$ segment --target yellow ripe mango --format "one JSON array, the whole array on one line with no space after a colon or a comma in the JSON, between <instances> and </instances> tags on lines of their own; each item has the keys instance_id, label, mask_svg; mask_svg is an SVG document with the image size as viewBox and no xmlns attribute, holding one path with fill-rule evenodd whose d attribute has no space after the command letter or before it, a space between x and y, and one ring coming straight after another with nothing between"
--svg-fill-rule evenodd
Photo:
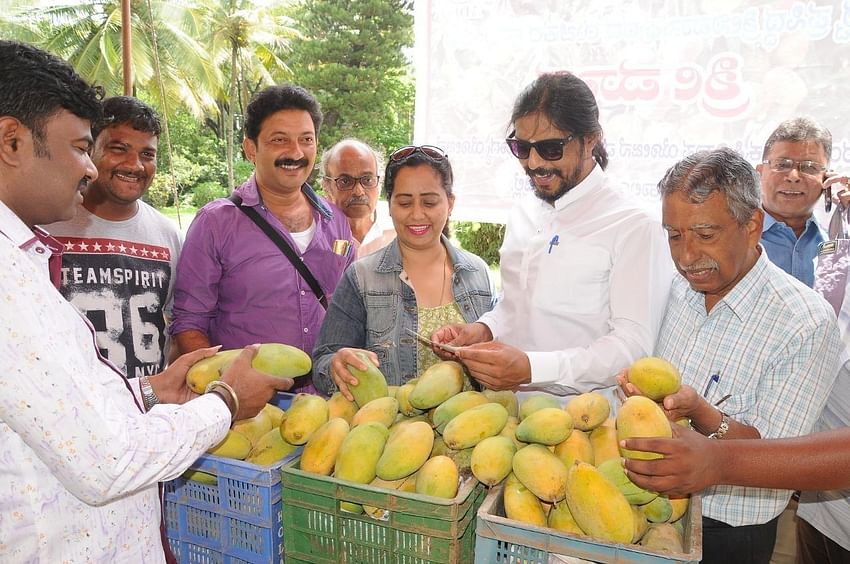
<instances>
[{"instance_id":1,"label":"yellow ripe mango","mask_svg":"<svg viewBox=\"0 0 850 564\"><path fill-rule=\"evenodd\" d=\"M266 411L260 411L257 415L252 418L244 419L234 422L231 431L245 436L250 442L252 446L256 444L259 439L269 431L273 429L272 417Z\"/></svg>"},{"instance_id":2,"label":"yellow ripe mango","mask_svg":"<svg viewBox=\"0 0 850 564\"><path fill-rule=\"evenodd\" d=\"M352 419L351 426L355 427L364 423L372 421L376 421L381 423L388 428L392 426L398 413L398 402L394 397L385 396L373 400L360 407Z\"/></svg>"},{"instance_id":3,"label":"yellow ripe mango","mask_svg":"<svg viewBox=\"0 0 850 564\"><path fill-rule=\"evenodd\" d=\"M543 501L555 503L564 499L566 493L567 469L555 455L544 446L537 444L531 444L517 451L513 458L512 465L513 472L520 481L539 498Z\"/></svg>"},{"instance_id":4,"label":"yellow ripe mango","mask_svg":"<svg viewBox=\"0 0 850 564\"><path fill-rule=\"evenodd\" d=\"M436 435L433 444L431 453L429 458L440 455L447 455L451 450L446 445L441 435Z\"/></svg>"},{"instance_id":5,"label":"yellow ripe mango","mask_svg":"<svg viewBox=\"0 0 850 564\"><path fill-rule=\"evenodd\" d=\"M573 428L572 418L568 412L559 408L543 408L533 412L521 421L515 431L516 439L528 443L534 443L546 445L557 445L568 438Z\"/></svg>"},{"instance_id":6,"label":"yellow ripe mango","mask_svg":"<svg viewBox=\"0 0 850 564\"><path fill-rule=\"evenodd\" d=\"M230 429L224 439L219 443L207 451L210 454L227 458L242 460L250 453L252 446L250 440L245 436L235 432Z\"/></svg>"},{"instance_id":7,"label":"yellow ripe mango","mask_svg":"<svg viewBox=\"0 0 850 564\"><path fill-rule=\"evenodd\" d=\"M405 478L389 481L376 477L369 485L373 487L389 490L398 490L404 482ZM363 505L363 509L366 514L374 519L383 520L386 518L387 513L387 509L373 506Z\"/></svg>"},{"instance_id":8,"label":"yellow ripe mango","mask_svg":"<svg viewBox=\"0 0 850 564\"><path fill-rule=\"evenodd\" d=\"M651 523L662 523L670 521L673 514L673 508L667 496L659 495L649 502L639 506L642 512Z\"/></svg>"},{"instance_id":9,"label":"yellow ripe mango","mask_svg":"<svg viewBox=\"0 0 850 564\"><path fill-rule=\"evenodd\" d=\"M312 366L310 356L298 348L279 343L262 343L252 361L252 367L257 370L276 377L295 377L309 373ZM220 379L221 375L240 354L242 349L220 351L211 357L206 358L196 363L187 371L186 378L187 386L198 394L203 394L207 386L211 381Z\"/></svg>"},{"instance_id":10,"label":"yellow ripe mango","mask_svg":"<svg viewBox=\"0 0 850 564\"><path fill-rule=\"evenodd\" d=\"M636 437L672 437L671 425L665 414L655 401L643 396L632 396L627 399L620 408L616 418L617 434L618 441ZM654 459L661 458L661 454L637 451L621 448L620 452L623 457L641 459Z\"/></svg>"},{"instance_id":11,"label":"yellow ripe mango","mask_svg":"<svg viewBox=\"0 0 850 564\"><path fill-rule=\"evenodd\" d=\"M424 413L423 411L416 408L411 405L409 399L410 395L415 387L415 383L409 382L399 387L395 396L399 404L399 411L406 416L411 417Z\"/></svg>"},{"instance_id":12,"label":"yellow ripe mango","mask_svg":"<svg viewBox=\"0 0 850 564\"><path fill-rule=\"evenodd\" d=\"M635 361L628 369L628 380L638 388L643 395L655 401L660 401L665 397L678 391L681 385L681 377L677 368L664 359L657 357L645 357Z\"/></svg>"},{"instance_id":13,"label":"yellow ripe mango","mask_svg":"<svg viewBox=\"0 0 850 564\"><path fill-rule=\"evenodd\" d=\"M416 485L417 473L415 473L403 480L402 484L398 489L399 491L409 493L416 493Z\"/></svg>"},{"instance_id":14,"label":"yellow ripe mango","mask_svg":"<svg viewBox=\"0 0 850 564\"><path fill-rule=\"evenodd\" d=\"M487 437L473 448L470 464L474 476L481 482L490 487L499 483L511 473L513 457L517 451L516 447L511 439L503 436Z\"/></svg>"},{"instance_id":15,"label":"yellow ripe mango","mask_svg":"<svg viewBox=\"0 0 850 564\"><path fill-rule=\"evenodd\" d=\"M266 404L261 411L261 413L265 413L270 419L272 428L278 428L285 416L285 411L282 409L272 404Z\"/></svg>"},{"instance_id":16,"label":"yellow ripe mango","mask_svg":"<svg viewBox=\"0 0 850 564\"><path fill-rule=\"evenodd\" d=\"M328 405L324 399L316 395L299 393L294 398L285 418L281 424L280 429L281 435L286 442L295 445L304 445L316 430L328 421Z\"/></svg>"},{"instance_id":17,"label":"yellow ripe mango","mask_svg":"<svg viewBox=\"0 0 850 564\"><path fill-rule=\"evenodd\" d=\"M520 441L516 438L515 431L519 423L517 417L513 416L509 416L505 425L498 435L510 438L514 443L517 450L522 448L528 444Z\"/></svg>"},{"instance_id":18,"label":"yellow ripe mango","mask_svg":"<svg viewBox=\"0 0 850 564\"><path fill-rule=\"evenodd\" d=\"M396 385L388 385L388 389L387 394L390 397L396 397L396 395L397 391L400 386Z\"/></svg>"},{"instance_id":19,"label":"yellow ripe mango","mask_svg":"<svg viewBox=\"0 0 850 564\"><path fill-rule=\"evenodd\" d=\"M569 469L567 483L567 501L575 521L586 534L594 538L617 543L630 543L635 533L634 517L632 508L621 492L600 473L596 467L582 462L577 462Z\"/></svg>"},{"instance_id":20,"label":"yellow ripe mango","mask_svg":"<svg viewBox=\"0 0 850 564\"><path fill-rule=\"evenodd\" d=\"M202 359L191 366L186 373L186 378L187 386L194 392L198 394L205 393L206 388L209 383L220 378L223 367L228 366L241 353L242 349L233 349L235 350L219 351L213 356Z\"/></svg>"},{"instance_id":21,"label":"yellow ripe mango","mask_svg":"<svg viewBox=\"0 0 850 564\"><path fill-rule=\"evenodd\" d=\"M338 453L334 471L336 478L363 484L371 482L376 476L376 467L384 448L389 433L386 427L379 422L371 421L352 428L344 440Z\"/></svg>"},{"instance_id":22,"label":"yellow ripe mango","mask_svg":"<svg viewBox=\"0 0 850 564\"><path fill-rule=\"evenodd\" d=\"M425 410L435 407L462 391L464 382L463 373L463 368L459 363L452 361L442 361L431 366L421 374L408 399L411 405L416 409Z\"/></svg>"},{"instance_id":23,"label":"yellow ripe mango","mask_svg":"<svg viewBox=\"0 0 850 564\"><path fill-rule=\"evenodd\" d=\"M304 447L301 457L300 468L305 471L322 475L330 475L334 468L339 451L343 442L349 431L349 423L342 418L338 417L329 420L314 432Z\"/></svg>"},{"instance_id":24,"label":"yellow ripe mango","mask_svg":"<svg viewBox=\"0 0 850 564\"><path fill-rule=\"evenodd\" d=\"M672 513L668 521L673 522L678 521L686 513L689 506L690 496L682 497L668 498L672 508Z\"/></svg>"},{"instance_id":25,"label":"yellow ripe mango","mask_svg":"<svg viewBox=\"0 0 850 564\"><path fill-rule=\"evenodd\" d=\"M577 535L585 535L584 531L578 525L570 512L568 503L565 500L553 506L547 517L548 527L564 532Z\"/></svg>"},{"instance_id":26,"label":"yellow ripe mango","mask_svg":"<svg viewBox=\"0 0 850 564\"><path fill-rule=\"evenodd\" d=\"M572 398L563 408L571 415L574 428L584 431L590 431L604 423L610 415L610 405L608 399L602 394L598 392L588 392Z\"/></svg>"},{"instance_id":27,"label":"yellow ripe mango","mask_svg":"<svg viewBox=\"0 0 850 564\"><path fill-rule=\"evenodd\" d=\"M642 511L636 506L632 505L635 528L631 543L637 544L649 528L649 523Z\"/></svg>"},{"instance_id":28,"label":"yellow ripe mango","mask_svg":"<svg viewBox=\"0 0 850 564\"><path fill-rule=\"evenodd\" d=\"M510 417L518 417L519 407L517 396L513 391L507 390L496 391L488 389L485 389L481 391L489 401L494 403L498 403L505 407Z\"/></svg>"},{"instance_id":29,"label":"yellow ripe mango","mask_svg":"<svg viewBox=\"0 0 850 564\"><path fill-rule=\"evenodd\" d=\"M357 405L362 407L369 402L375 399L388 396L388 386L384 375L365 353L357 351L356 355L361 361L367 365L367 370L360 370L349 364L346 367L357 380L357 385L347 385Z\"/></svg>"},{"instance_id":30,"label":"yellow ripe mango","mask_svg":"<svg viewBox=\"0 0 850 564\"><path fill-rule=\"evenodd\" d=\"M417 473L416 484L416 493L432 496L451 499L457 495L459 484L459 473L456 465L451 459L445 456L438 456L427 460Z\"/></svg>"},{"instance_id":31,"label":"yellow ripe mango","mask_svg":"<svg viewBox=\"0 0 850 564\"><path fill-rule=\"evenodd\" d=\"M345 398L341 392L337 391L327 400L328 408L328 419L341 418L350 424L354 416L358 411L358 407L356 403Z\"/></svg>"},{"instance_id":32,"label":"yellow ripe mango","mask_svg":"<svg viewBox=\"0 0 850 564\"><path fill-rule=\"evenodd\" d=\"M536 394L528 397L523 401L519 408L519 414L518 418L520 422L536 411L543 408L561 408L560 401L554 396L547 394Z\"/></svg>"},{"instance_id":33,"label":"yellow ripe mango","mask_svg":"<svg viewBox=\"0 0 850 564\"><path fill-rule=\"evenodd\" d=\"M640 545L646 548L662 552L680 554L684 552L683 539L676 527L668 523L657 523L650 525L640 542Z\"/></svg>"},{"instance_id":34,"label":"yellow ripe mango","mask_svg":"<svg viewBox=\"0 0 850 564\"><path fill-rule=\"evenodd\" d=\"M464 411L449 421L443 432L443 438L447 446L455 451L473 447L485 438L499 434L507 422L508 414L506 410L502 405L495 403L487 403Z\"/></svg>"},{"instance_id":35,"label":"yellow ripe mango","mask_svg":"<svg viewBox=\"0 0 850 564\"><path fill-rule=\"evenodd\" d=\"M437 432L442 434L447 423L456 416L464 411L489 402L486 396L480 392L474 391L464 391L448 399L435 408L432 417L432 423Z\"/></svg>"},{"instance_id":36,"label":"yellow ripe mango","mask_svg":"<svg viewBox=\"0 0 850 564\"><path fill-rule=\"evenodd\" d=\"M418 421L403 426L396 432L390 434L383 452L376 466L376 475L383 480L397 480L406 477L415 472L429 459L434 441L434 433L429 424L423 421Z\"/></svg>"},{"instance_id":37,"label":"yellow ripe mango","mask_svg":"<svg viewBox=\"0 0 850 564\"><path fill-rule=\"evenodd\" d=\"M445 455L454 462L459 471L471 470L471 459L474 448L471 447L459 450L449 450Z\"/></svg>"},{"instance_id":38,"label":"yellow ripe mango","mask_svg":"<svg viewBox=\"0 0 850 564\"><path fill-rule=\"evenodd\" d=\"M298 447L284 441L278 429L274 428L269 431L258 440L244 461L263 466L271 465L281 460L296 450Z\"/></svg>"},{"instance_id":39,"label":"yellow ripe mango","mask_svg":"<svg viewBox=\"0 0 850 564\"><path fill-rule=\"evenodd\" d=\"M612 418L612 425L604 424L596 428L590 432L589 437L593 452L593 464L598 467L604 462L612 458L620 458L620 453L617 435L617 431L614 427Z\"/></svg>"},{"instance_id":40,"label":"yellow ripe mango","mask_svg":"<svg viewBox=\"0 0 850 564\"><path fill-rule=\"evenodd\" d=\"M217 486L217 476L203 471L188 469L182 475L182 477L188 480L195 481L206 485L213 486Z\"/></svg>"},{"instance_id":41,"label":"yellow ripe mango","mask_svg":"<svg viewBox=\"0 0 850 564\"><path fill-rule=\"evenodd\" d=\"M642 505L650 502L658 496L657 492L644 489L632 482L627 476L621 458L614 458L606 461L597 467L601 473L623 493L629 503L635 505Z\"/></svg>"},{"instance_id":42,"label":"yellow ripe mango","mask_svg":"<svg viewBox=\"0 0 850 564\"><path fill-rule=\"evenodd\" d=\"M588 434L580 430L573 429L567 439L556 445L553 452L564 464L568 469L577 460L588 463L593 464L594 460L594 456L593 449Z\"/></svg>"},{"instance_id":43,"label":"yellow ripe mango","mask_svg":"<svg viewBox=\"0 0 850 564\"><path fill-rule=\"evenodd\" d=\"M513 520L542 527L547 526L547 519L540 501L533 493L522 484L512 472L506 479L504 487L503 500L506 518Z\"/></svg>"}]
</instances>

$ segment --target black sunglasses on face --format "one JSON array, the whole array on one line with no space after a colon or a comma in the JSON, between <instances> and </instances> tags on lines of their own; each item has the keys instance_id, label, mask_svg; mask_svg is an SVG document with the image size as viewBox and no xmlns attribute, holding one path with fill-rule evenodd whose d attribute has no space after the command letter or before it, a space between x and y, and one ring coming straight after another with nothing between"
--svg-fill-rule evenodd
<instances>
[{"instance_id":1,"label":"black sunglasses on face","mask_svg":"<svg viewBox=\"0 0 850 564\"><path fill-rule=\"evenodd\" d=\"M516 158L524 160L529 158L531 149L534 148L541 158L548 161L556 161L562 159L565 146L575 138L571 135L566 138L549 139L533 142L525 141L514 138L515 131L505 140L511 152Z\"/></svg>"},{"instance_id":2,"label":"black sunglasses on face","mask_svg":"<svg viewBox=\"0 0 850 564\"><path fill-rule=\"evenodd\" d=\"M445 151L438 147L429 145L423 145L421 146L406 146L398 149L390 155L390 160L394 162L400 161L412 155L417 152L420 152L433 161L441 161L448 158Z\"/></svg>"}]
</instances>

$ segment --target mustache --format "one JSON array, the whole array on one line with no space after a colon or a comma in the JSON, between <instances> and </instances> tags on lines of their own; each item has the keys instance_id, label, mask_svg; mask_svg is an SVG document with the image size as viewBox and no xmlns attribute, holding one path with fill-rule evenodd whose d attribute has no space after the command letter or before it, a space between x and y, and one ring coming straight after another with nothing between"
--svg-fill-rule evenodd
<instances>
[{"instance_id":1,"label":"mustache","mask_svg":"<svg viewBox=\"0 0 850 564\"><path fill-rule=\"evenodd\" d=\"M355 196L347 200L345 207L349 207L355 205L369 205L369 199L364 196Z\"/></svg>"},{"instance_id":2,"label":"mustache","mask_svg":"<svg viewBox=\"0 0 850 564\"><path fill-rule=\"evenodd\" d=\"M702 270L713 269L718 269L719 264L715 261L706 259L698 262L691 265L686 266L681 264L678 264L679 269L684 272L694 272Z\"/></svg>"},{"instance_id":3,"label":"mustache","mask_svg":"<svg viewBox=\"0 0 850 564\"><path fill-rule=\"evenodd\" d=\"M273 164L277 167L284 166L295 166L304 167L308 166L309 162L306 158L298 159L291 159L282 157L275 160Z\"/></svg>"},{"instance_id":4,"label":"mustache","mask_svg":"<svg viewBox=\"0 0 850 564\"><path fill-rule=\"evenodd\" d=\"M564 179L563 173L559 169L551 168L539 168L531 169L526 167L525 170L527 175L530 176L539 175L543 176L547 175L552 174L562 179Z\"/></svg>"}]
</instances>

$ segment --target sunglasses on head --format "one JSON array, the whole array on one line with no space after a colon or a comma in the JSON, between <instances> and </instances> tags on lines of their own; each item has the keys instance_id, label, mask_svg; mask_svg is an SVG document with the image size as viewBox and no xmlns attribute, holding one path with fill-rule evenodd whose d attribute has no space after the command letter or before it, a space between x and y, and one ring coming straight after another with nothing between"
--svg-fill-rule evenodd
<instances>
[{"instance_id":1,"label":"sunglasses on head","mask_svg":"<svg viewBox=\"0 0 850 564\"><path fill-rule=\"evenodd\" d=\"M438 147L429 145L423 145L421 146L406 146L398 149L390 155L390 161L397 162L403 160L418 152L421 153L433 161L441 161L448 158L445 151Z\"/></svg>"},{"instance_id":2,"label":"sunglasses on head","mask_svg":"<svg viewBox=\"0 0 850 564\"><path fill-rule=\"evenodd\" d=\"M515 131L505 140L511 152L516 158L524 160L529 158L532 147L542 159L549 161L556 161L562 159L565 146L575 138L572 134L566 138L548 139L532 142L515 139Z\"/></svg>"}]
</instances>

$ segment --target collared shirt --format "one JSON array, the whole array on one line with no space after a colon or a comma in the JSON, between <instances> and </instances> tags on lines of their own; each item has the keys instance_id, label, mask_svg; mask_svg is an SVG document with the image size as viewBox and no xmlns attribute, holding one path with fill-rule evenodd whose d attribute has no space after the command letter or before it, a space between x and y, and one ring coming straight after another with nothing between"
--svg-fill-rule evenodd
<instances>
[{"instance_id":1,"label":"collared shirt","mask_svg":"<svg viewBox=\"0 0 850 564\"><path fill-rule=\"evenodd\" d=\"M92 329L72 305L65 300L48 279L49 251L9 208L0 202L0 304L0 442L0 562L164 562L160 533L160 506L157 483L178 476L201 454L224 437L230 423L230 412L218 398L202 397L182 405L157 405L147 414L140 413L141 395L135 383L131 384L111 364L98 357Z\"/></svg>"},{"instance_id":2,"label":"collared shirt","mask_svg":"<svg viewBox=\"0 0 850 564\"><path fill-rule=\"evenodd\" d=\"M748 273L706 314L704 293L693 291L682 276L676 277L655 354L666 359L679 369L683 382L703 394L712 375L720 378L710 389L706 399L712 404L727 394L732 394L721 409L736 421L757 428L762 438L794 437L809 433L820 414L838 372L841 343L833 312L819 295L779 269L762 253ZM702 507L704 515L734 526L766 523L779 514L789 502L791 492L786 490L748 488L726 485L709 488L703 492Z\"/></svg>"},{"instance_id":3,"label":"collared shirt","mask_svg":"<svg viewBox=\"0 0 850 564\"><path fill-rule=\"evenodd\" d=\"M241 348L255 343L278 342L295 346L311 354L325 312L315 295L277 245L228 199L218 199L201 209L189 229L178 265L175 287L174 321L170 328L172 336L187 330L198 330L208 336L212 344L220 344L225 349ZM344 270L353 260L353 251L346 256L334 254L334 242L341 239L351 243L352 238L347 219L341 211L318 196L305 184L302 190L312 206L316 231L305 252L299 254L321 286L329 301ZM262 203L256 182L254 176L236 190L245 206L251 206L298 251L288 230Z\"/></svg>"},{"instance_id":4,"label":"collared shirt","mask_svg":"<svg viewBox=\"0 0 850 564\"><path fill-rule=\"evenodd\" d=\"M798 239L793 229L783 222L778 221L769 213L765 211L765 215L761 240L762 245L767 252L769 259L780 268L810 287L814 286L814 273L819 244L829 238L813 216L808 219L803 232Z\"/></svg>"},{"instance_id":5,"label":"collared shirt","mask_svg":"<svg viewBox=\"0 0 850 564\"><path fill-rule=\"evenodd\" d=\"M396 234L393 223L388 214L380 213L381 208L379 202L379 206L373 214L373 223L361 242L354 240L357 251L357 258L361 258L383 248L396 238Z\"/></svg>"},{"instance_id":6,"label":"collared shirt","mask_svg":"<svg viewBox=\"0 0 850 564\"><path fill-rule=\"evenodd\" d=\"M525 351L530 361L532 384L519 387L522 391L541 390L560 395L576 394L615 385L615 375L637 358L651 354L667 301L673 270L665 235L659 222L613 187L602 169L597 166L583 181L551 205L531 195L511 213L500 255L503 296L494 309L479 320L489 327L495 339Z\"/></svg>"}]
</instances>

